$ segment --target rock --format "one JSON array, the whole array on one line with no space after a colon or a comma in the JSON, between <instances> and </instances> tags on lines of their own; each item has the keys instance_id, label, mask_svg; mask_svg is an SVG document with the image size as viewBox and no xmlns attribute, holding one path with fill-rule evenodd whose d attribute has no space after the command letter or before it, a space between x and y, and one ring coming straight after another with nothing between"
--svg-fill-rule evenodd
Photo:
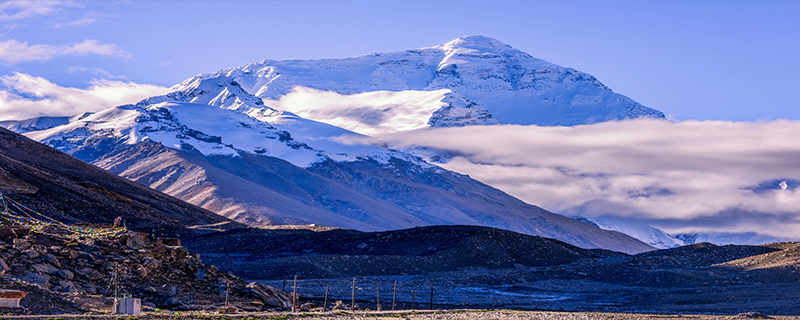
<instances>
[{"instance_id":1,"label":"rock","mask_svg":"<svg viewBox=\"0 0 800 320\"><path fill-rule=\"evenodd\" d=\"M53 254L48 253L43 255L43 260L47 262L57 268L62 268L62 266L58 258L53 255Z\"/></svg>"},{"instance_id":2,"label":"rock","mask_svg":"<svg viewBox=\"0 0 800 320\"><path fill-rule=\"evenodd\" d=\"M79 292L79 290L75 287L74 283L68 280L61 280L58 282L58 286L62 288L59 291L66 293L72 293Z\"/></svg>"},{"instance_id":3,"label":"rock","mask_svg":"<svg viewBox=\"0 0 800 320\"><path fill-rule=\"evenodd\" d=\"M19 277L20 280L30 283L37 284L43 287L48 288L50 287L50 284L49 284L51 277L47 275L35 273L28 273Z\"/></svg>"},{"instance_id":4,"label":"rock","mask_svg":"<svg viewBox=\"0 0 800 320\"><path fill-rule=\"evenodd\" d=\"M300 310L303 311L309 311L317 307L316 304L309 302L305 303L304 303L300 306Z\"/></svg>"},{"instance_id":5,"label":"rock","mask_svg":"<svg viewBox=\"0 0 800 320\"><path fill-rule=\"evenodd\" d=\"M251 282L245 287L246 291L262 301L267 305L275 307L287 308L291 307L291 296L288 294L273 287L263 284L255 282Z\"/></svg>"},{"instance_id":6,"label":"rock","mask_svg":"<svg viewBox=\"0 0 800 320\"><path fill-rule=\"evenodd\" d=\"M84 289L84 291L90 294L96 295L98 293L97 290L96 286L90 283L84 283L81 285Z\"/></svg>"},{"instance_id":7,"label":"rock","mask_svg":"<svg viewBox=\"0 0 800 320\"><path fill-rule=\"evenodd\" d=\"M116 269L117 265L116 263L112 262L104 262L106 263L102 263L102 264L99 268L100 270L107 271L113 271Z\"/></svg>"},{"instance_id":8,"label":"rock","mask_svg":"<svg viewBox=\"0 0 800 320\"><path fill-rule=\"evenodd\" d=\"M154 270L160 267L161 264L160 261L155 259L151 257L144 257L142 265L151 270Z\"/></svg>"},{"instance_id":9,"label":"rock","mask_svg":"<svg viewBox=\"0 0 800 320\"><path fill-rule=\"evenodd\" d=\"M67 252L66 254L68 258L73 260L78 258L79 254L78 251L72 250L67 250Z\"/></svg>"},{"instance_id":10,"label":"rock","mask_svg":"<svg viewBox=\"0 0 800 320\"><path fill-rule=\"evenodd\" d=\"M10 270L9 266L8 265L5 261L4 259L0 259L0 276L5 275L6 272Z\"/></svg>"},{"instance_id":11,"label":"rock","mask_svg":"<svg viewBox=\"0 0 800 320\"><path fill-rule=\"evenodd\" d=\"M64 279L71 280L74 278L74 273L68 270L58 270L56 273L56 275Z\"/></svg>"},{"instance_id":12,"label":"rock","mask_svg":"<svg viewBox=\"0 0 800 320\"><path fill-rule=\"evenodd\" d=\"M85 267L80 269L75 272L78 276L92 281L99 280L105 277L102 273L94 269L87 267Z\"/></svg>"},{"instance_id":13,"label":"rock","mask_svg":"<svg viewBox=\"0 0 800 320\"><path fill-rule=\"evenodd\" d=\"M22 250L22 254L27 256L28 259L35 259L39 257L40 257L41 254L38 252L32 249L27 249L23 251Z\"/></svg>"},{"instance_id":14,"label":"rock","mask_svg":"<svg viewBox=\"0 0 800 320\"><path fill-rule=\"evenodd\" d=\"M29 249L31 247L31 243L27 240L19 238L17 238L13 240L13 248L21 251Z\"/></svg>"},{"instance_id":15,"label":"rock","mask_svg":"<svg viewBox=\"0 0 800 320\"><path fill-rule=\"evenodd\" d=\"M147 243L147 236L144 234L136 233L132 233L131 236L126 239L125 240L125 244L128 248L135 249L141 249L146 247Z\"/></svg>"},{"instance_id":16,"label":"rock","mask_svg":"<svg viewBox=\"0 0 800 320\"><path fill-rule=\"evenodd\" d=\"M30 266L33 270L41 274L55 274L58 270L58 269L50 264L34 264Z\"/></svg>"},{"instance_id":17,"label":"rock","mask_svg":"<svg viewBox=\"0 0 800 320\"><path fill-rule=\"evenodd\" d=\"M134 270L135 270L136 274L139 278L146 278L148 275L148 269L143 266L139 265L137 266L136 266Z\"/></svg>"}]
</instances>

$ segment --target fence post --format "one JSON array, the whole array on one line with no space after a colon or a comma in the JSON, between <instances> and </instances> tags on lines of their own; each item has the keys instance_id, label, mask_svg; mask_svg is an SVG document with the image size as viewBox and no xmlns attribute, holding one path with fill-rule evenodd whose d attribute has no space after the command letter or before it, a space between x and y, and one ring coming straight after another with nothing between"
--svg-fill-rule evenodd
<instances>
[{"instance_id":1,"label":"fence post","mask_svg":"<svg viewBox=\"0 0 800 320\"><path fill-rule=\"evenodd\" d=\"M380 294L380 282L378 282L377 285L377 302L376 309L377 311L381 311Z\"/></svg>"},{"instance_id":2,"label":"fence post","mask_svg":"<svg viewBox=\"0 0 800 320\"><path fill-rule=\"evenodd\" d=\"M392 304L392 311L395 311L396 301L397 285L397 281L394 281L393 297Z\"/></svg>"},{"instance_id":3,"label":"fence post","mask_svg":"<svg viewBox=\"0 0 800 320\"><path fill-rule=\"evenodd\" d=\"M351 306L351 311L352 313L355 309L355 290L356 280L357 279L353 278L352 283L352 287Z\"/></svg>"},{"instance_id":4,"label":"fence post","mask_svg":"<svg viewBox=\"0 0 800 320\"><path fill-rule=\"evenodd\" d=\"M295 275L294 278L294 286L292 298L292 312L296 312L297 308L296 309L297 299L297 275Z\"/></svg>"},{"instance_id":5,"label":"fence post","mask_svg":"<svg viewBox=\"0 0 800 320\"><path fill-rule=\"evenodd\" d=\"M433 306L434 292L433 286L431 286L430 291L430 305L429 310L433 310Z\"/></svg>"},{"instance_id":6,"label":"fence post","mask_svg":"<svg viewBox=\"0 0 800 320\"><path fill-rule=\"evenodd\" d=\"M327 310L328 297L329 289L329 285L326 285L326 290L324 300L323 308L323 312L326 312Z\"/></svg>"}]
</instances>

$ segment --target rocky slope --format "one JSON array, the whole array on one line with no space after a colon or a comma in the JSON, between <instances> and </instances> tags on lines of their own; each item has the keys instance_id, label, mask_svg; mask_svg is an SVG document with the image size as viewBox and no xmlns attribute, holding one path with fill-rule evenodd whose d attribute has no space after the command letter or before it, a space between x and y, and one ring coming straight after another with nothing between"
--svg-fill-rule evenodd
<instances>
[{"instance_id":1,"label":"rocky slope","mask_svg":"<svg viewBox=\"0 0 800 320\"><path fill-rule=\"evenodd\" d=\"M68 223L111 223L118 217L122 217L130 228L141 231L176 236L189 234L185 226L212 224L228 222L233 225L238 224L220 216L148 188L113 175L47 146L41 144L0 127L0 191L29 208L44 213L51 218Z\"/></svg>"},{"instance_id":2,"label":"rocky slope","mask_svg":"<svg viewBox=\"0 0 800 320\"><path fill-rule=\"evenodd\" d=\"M254 311L272 308L285 308L291 306L289 296L268 286L246 282L231 274L219 271L216 267L204 265L197 254L192 254L178 244L176 239L157 239L141 233L122 232L107 237L66 239L33 233L22 236L5 233L0 243L0 284L7 289L15 289L32 293L21 301L22 311L35 314L46 314L96 312L110 312L114 296L129 294L142 300L144 305L179 310L209 310L225 305L225 291L230 283L232 305Z\"/></svg>"}]
</instances>

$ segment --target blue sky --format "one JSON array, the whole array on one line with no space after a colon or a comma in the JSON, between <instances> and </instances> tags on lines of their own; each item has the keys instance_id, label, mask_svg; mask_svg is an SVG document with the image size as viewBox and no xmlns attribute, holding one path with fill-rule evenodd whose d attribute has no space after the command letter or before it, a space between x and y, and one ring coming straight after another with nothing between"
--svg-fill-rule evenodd
<instances>
[{"instance_id":1,"label":"blue sky","mask_svg":"<svg viewBox=\"0 0 800 320\"><path fill-rule=\"evenodd\" d=\"M335 58L437 45L463 35L480 34L489 36L543 59L592 74L614 90L668 114L677 120L713 120L756 121L778 119L800 119L800 95L795 94L800 84L800 40L800 1L737 1L733 2L549 1L320 1L123 1L119 2L47 1L8 1L0 3L0 73L6 86L23 80L16 73L51 82L66 96L74 88L83 89L101 86L119 86L134 90L156 90L139 84L170 86L193 75L267 59Z\"/></svg>"}]
</instances>

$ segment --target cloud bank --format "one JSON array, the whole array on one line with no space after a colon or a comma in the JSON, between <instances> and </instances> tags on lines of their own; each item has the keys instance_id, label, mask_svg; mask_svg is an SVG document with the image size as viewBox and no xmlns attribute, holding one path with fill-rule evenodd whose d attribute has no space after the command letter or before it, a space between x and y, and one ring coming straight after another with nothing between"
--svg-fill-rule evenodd
<instances>
[{"instance_id":1,"label":"cloud bank","mask_svg":"<svg viewBox=\"0 0 800 320\"><path fill-rule=\"evenodd\" d=\"M92 112L115 106L134 103L151 96L160 95L169 92L169 88L146 84L139 84L130 82L103 80L95 80L85 89L59 86L43 78L20 73L16 73L12 75L0 77L0 120L18 120L45 115L52 116L71 116L86 112Z\"/></svg>"},{"instance_id":2,"label":"cloud bank","mask_svg":"<svg viewBox=\"0 0 800 320\"><path fill-rule=\"evenodd\" d=\"M714 121L690 121L674 123L668 121L643 119L570 127L545 127L512 125L430 129L385 135L378 138L397 148L412 148L435 160L444 157L443 167L460 172L505 191L528 202L565 215L581 215L589 217L621 217L647 223L671 233L692 232L751 232L800 239L800 188L795 188L800 176L800 145L795 137L800 136L800 121L779 121L756 123ZM788 181L787 189L780 186L781 181Z\"/></svg>"}]
</instances>

